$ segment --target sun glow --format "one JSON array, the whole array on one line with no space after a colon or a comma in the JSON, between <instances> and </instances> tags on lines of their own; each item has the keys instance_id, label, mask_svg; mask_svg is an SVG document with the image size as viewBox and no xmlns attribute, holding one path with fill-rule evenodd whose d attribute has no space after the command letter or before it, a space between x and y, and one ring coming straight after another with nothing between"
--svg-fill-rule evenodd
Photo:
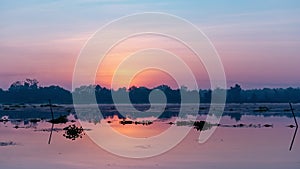
<instances>
[{"instance_id":1,"label":"sun glow","mask_svg":"<svg viewBox=\"0 0 300 169\"><path fill-rule=\"evenodd\" d=\"M176 59L175 55L185 63L195 77L198 84L205 82L205 83L209 83L208 76L206 71L202 63L196 55L179 41L162 36L154 35L144 35L142 36L137 36L131 37L117 44L109 50L104 58L98 66L98 70L95 79L95 83L108 88L113 88L115 89L123 87L128 88L132 86L143 86L151 88L157 86L164 84L174 88L178 88L178 83L172 75L168 74L169 70L173 70L181 79L180 80L185 82L185 86L193 88L190 81L185 79L186 78L183 72L177 68L181 65L170 64L170 56L167 58L168 52L174 55L173 59ZM161 65L165 66L165 70L149 68L136 72L132 72L138 67L146 63L151 63L154 65ZM157 55L157 51L154 55L150 52L142 53L146 49L164 49L159 54L159 56L152 56ZM120 75L117 79L113 79L117 72ZM126 63L126 66L121 65ZM133 60L132 57L136 57Z\"/></svg>"},{"instance_id":2,"label":"sun glow","mask_svg":"<svg viewBox=\"0 0 300 169\"><path fill-rule=\"evenodd\" d=\"M143 86L149 88L153 88L162 84L170 86L172 88L179 88L179 85L178 87L177 83L174 78L167 73L157 69L148 69L141 72L137 73L131 81L130 86L134 86L139 87ZM153 80L154 79L156 80Z\"/></svg>"}]
</instances>

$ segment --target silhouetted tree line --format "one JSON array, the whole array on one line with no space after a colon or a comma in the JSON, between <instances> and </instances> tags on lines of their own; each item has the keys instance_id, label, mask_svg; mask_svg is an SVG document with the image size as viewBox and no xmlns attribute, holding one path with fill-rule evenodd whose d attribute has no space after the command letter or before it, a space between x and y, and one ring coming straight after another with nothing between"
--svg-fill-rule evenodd
<instances>
[{"instance_id":1,"label":"silhouetted tree line","mask_svg":"<svg viewBox=\"0 0 300 169\"><path fill-rule=\"evenodd\" d=\"M53 103L57 103L66 104L72 103L72 95L70 91L66 90L61 87L57 86L54 86L42 87L38 85L38 81L34 79L27 79L24 81L19 81L12 83L7 91L0 89L0 103L47 103L49 99L51 99Z\"/></svg>"},{"instance_id":2,"label":"silhouetted tree line","mask_svg":"<svg viewBox=\"0 0 300 169\"><path fill-rule=\"evenodd\" d=\"M91 85L87 86L81 86L73 91L74 96L80 96L80 103L94 103L92 95L95 95L98 103L108 104L113 103L112 95L116 96L119 103L128 103L128 99L124 96L128 95L131 103L140 104L144 104L149 103L149 95L153 89L158 89L163 91L167 100L167 103L181 103L181 94L188 96L194 96L199 94L201 103L210 103L212 90L190 90L186 87L182 87L179 89L173 89L166 85L161 85L151 89L144 87L139 87L133 86L128 89L124 88L120 88L117 90L111 90L99 85ZM0 103L47 103L50 98L53 103L68 104L72 104L72 93L64 88L57 86L53 86L43 87L38 85L38 81L34 79L27 79L24 81L19 81L12 83L8 90L4 90L0 88ZM272 89L268 88L243 90L240 85L236 84L236 85L226 90L227 94L227 103L285 103L287 102L300 103L300 88L292 88L290 87L285 89L281 88ZM223 91L226 89L216 89L215 90ZM188 100L188 102L192 102L192 100Z\"/></svg>"}]
</instances>

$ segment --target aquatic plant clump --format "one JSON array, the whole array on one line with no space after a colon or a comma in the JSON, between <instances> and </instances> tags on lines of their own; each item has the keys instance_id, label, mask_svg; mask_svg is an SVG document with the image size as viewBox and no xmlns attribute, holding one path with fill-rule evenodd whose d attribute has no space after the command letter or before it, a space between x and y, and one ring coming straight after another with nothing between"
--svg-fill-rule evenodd
<instances>
[{"instance_id":1,"label":"aquatic plant clump","mask_svg":"<svg viewBox=\"0 0 300 169\"><path fill-rule=\"evenodd\" d=\"M63 130L65 130L65 134L62 135L68 139L74 140L78 138L83 138L81 137L86 134L83 131L85 130L81 127L77 127L77 126L73 124L74 125L70 125L64 128Z\"/></svg>"}]
</instances>

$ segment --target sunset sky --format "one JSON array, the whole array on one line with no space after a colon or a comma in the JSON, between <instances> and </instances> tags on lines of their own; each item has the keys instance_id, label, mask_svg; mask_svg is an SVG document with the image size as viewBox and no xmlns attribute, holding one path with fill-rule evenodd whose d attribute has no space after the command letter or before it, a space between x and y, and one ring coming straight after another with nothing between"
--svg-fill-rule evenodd
<instances>
[{"instance_id":1,"label":"sunset sky","mask_svg":"<svg viewBox=\"0 0 300 169\"><path fill-rule=\"evenodd\" d=\"M237 0L229 1L225 0L211 1L184 1L170 0L153 2L136 0L128 1L115 0L59 1L39 1L35 0L21 1L0 0L0 88L7 89L12 82L29 78L35 78L39 80L41 85L49 85L56 84L71 90L73 70L80 50L91 35L102 26L114 19L134 13L145 12L161 12L173 14L186 19L196 25L205 33L215 46L223 62L228 85L239 83L244 88L285 87L300 87L300 0L255 0L241 1ZM197 79L201 87L207 88L206 75L199 73ZM141 78L137 84L155 85L161 81L154 79L150 84ZM107 86L100 77L95 80L102 85ZM169 83L173 83L173 78L169 78ZM151 77L151 72L144 76Z\"/></svg>"}]
</instances>

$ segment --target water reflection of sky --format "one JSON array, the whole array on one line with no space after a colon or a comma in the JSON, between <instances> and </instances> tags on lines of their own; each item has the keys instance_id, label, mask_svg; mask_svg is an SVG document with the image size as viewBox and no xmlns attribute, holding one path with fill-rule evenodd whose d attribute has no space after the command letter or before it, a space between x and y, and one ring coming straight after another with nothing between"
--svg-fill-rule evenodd
<instances>
[{"instance_id":1,"label":"water reflection of sky","mask_svg":"<svg viewBox=\"0 0 300 169\"><path fill-rule=\"evenodd\" d=\"M86 135L73 141L63 136L65 127L73 124L80 126L78 122L69 122L65 124L55 124L51 144L47 144L51 127L51 123L44 120L35 123L21 119L17 120L17 118L7 122L0 122L0 131L1 153L0 157L1 168L26 168L30 169L35 168L83 168L153 168L198 168L299 168L300 164L299 156L300 154L300 148L299 141L297 137L292 152L288 150L289 146L294 130L286 126L294 123L292 118L288 116L283 116L285 107L276 107L281 111L268 112L279 115L265 116L262 115L258 116L250 115L249 112L242 116L238 121L230 116L224 116L221 120L221 125L207 142L203 144L198 144L199 131L192 129L186 138L177 146L164 154L154 157L140 160L136 159L130 159L119 157L105 151L92 142ZM123 125L119 123L120 119L113 117L106 119L102 119L97 124L87 121L85 122L89 129L84 132L98 132L97 129L105 133L105 129L99 129L98 125L112 121L112 125L116 131L131 136L147 137L151 135L155 135L169 127L171 119L163 119L155 121L152 125ZM136 145L135 149L150 149L154 147L150 145ZM123 142L115 146L127 146ZM108 136L105 138L99 138L105 140L113 139ZM133 121L141 121L146 119L138 118ZM271 124L273 127L264 127L265 124ZM179 131L180 128L189 126L177 126ZM205 116L201 116L199 120L205 119ZM246 125L242 127L237 126L240 124ZM154 120L153 116L147 120ZM17 124L20 128L14 128ZM181 118L184 120L189 121L185 118Z\"/></svg>"}]
</instances>

